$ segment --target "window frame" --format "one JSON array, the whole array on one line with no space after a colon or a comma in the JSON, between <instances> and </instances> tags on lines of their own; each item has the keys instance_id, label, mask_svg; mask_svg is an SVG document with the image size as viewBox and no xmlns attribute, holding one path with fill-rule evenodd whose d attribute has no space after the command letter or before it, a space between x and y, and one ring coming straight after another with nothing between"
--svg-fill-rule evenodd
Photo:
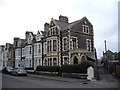
<instances>
[{"instance_id":1,"label":"window frame","mask_svg":"<svg viewBox=\"0 0 120 90\"><path fill-rule=\"evenodd\" d=\"M86 49L89 51L93 50L92 49L92 45L91 41L93 40L90 39L86 39Z\"/></svg>"},{"instance_id":2,"label":"window frame","mask_svg":"<svg viewBox=\"0 0 120 90\"><path fill-rule=\"evenodd\" d=\"M72 37L72 49L77 49L78 43L77 45L77 37ZM74 46L73 39L75 39L76 40L75 44L75 48Z\"/></svg>"},{"instance_id":3,"label":"window frame","mask_svg":"<svg viewBox=\"0 0 120 90\"><path fill-rule=\"evenodd\" d=\"M53 40L53 51L57 51L57 40Z\"/></svg>"},{"instance_id":4,"label":"window frame","mask_svg":"<svg viewBox=\"0 0 120 90\"><path fill-rule=\"evenodd\" d=\"M83 34L84 33L89 34L89 26L87 25L82 25Z\"/></svg>"},{"instance_id":5,"label":"window frame","mask_svg":"<svg viewBox=\"0 0 120 90\"><path fill-rule=\"evenodd\" d=\"M63 65L68 65L70 63L68 62L68 56L63 56ZM66 60L64 59L67 58ZM65 62L65 61L67 61ZM67 63L66 63L67 62Z\"/></svg>"},{"instance_id":6,"label":"window frame","mask_svg":"<svg viewBox=\"0 0 120 90\"><path fill-rule=\"evenodd\" d=\"M68 44L67 37L64 37L63 40L63 48L64 52L66 50L68 50L68 45L67 47ZM66 40L66 41L65 42L65 40Z\"/></svg>"}]
</instances>

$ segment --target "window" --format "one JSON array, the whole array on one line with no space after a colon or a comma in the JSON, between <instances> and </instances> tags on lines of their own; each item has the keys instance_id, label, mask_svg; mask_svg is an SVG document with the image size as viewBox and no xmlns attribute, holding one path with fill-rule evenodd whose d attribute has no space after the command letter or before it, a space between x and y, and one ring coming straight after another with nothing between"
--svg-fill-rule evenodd
<instances>
[{"instance_id":1,"label":"window","mask_svg":"<svg viewBox=\"0 0 120 90\"><path fill-rule=\"evenodd\" d=\"M45 59L45 64L47 67L47 59Z\"/></svg>"},{"instance_id":2,"label":"window","mask_svg":"<svg viewBox=\"0 0 120 90\"><path fill-rule=\"evenodd\" d=\"M41 53L41 45L39 43L38 53Z\"/></svg>"},{"instance_id":3,"label":"window","mask_svg":"<svg viewBox=\"0 0 120 90\"><path fill-rule=\"evenodd\" d=\"M86 32L85 27L84 25L83 28L83 32Z\"/></svg>"},{"instance_id":4,"label":"window","mask_svg":"<svg viewBox=\"0 0 120 90\"><path fill-rule=\"evenodd\" d=\"M77 44L76 40L77 42L76 38L72 38L72 49L76 49L77 47L77 45L76 42Z\"/></svg>"},{"instance_id":5,"label":"window","mask_svg":"<svg viewBox=\"0 0 120 90\"><path fill-rule=\"evenodd\" d=\"M46 53L47 51L47 47L45 46L47 46L45 42L44 45L43 52Z\"/></svg>"},{"instance_id":6,"label":"window","mask_svg":"<svg viewBox=\"0 0 120 90\"><path fill-rule=\"evenodd\" d=\"M50 51L52 51L52 44L50 39Z\"/></svg>"},{"instance_id":7,"label":"window","mask_svg":"<svg viewBox=\"0 0 120 90\"><path fill-rule=\"evenodd\" d=\"M56 51L57 47L56 49L56 40L53 40L53 51Z\"/></svg>"},{"instance_id":8,"label":"window","mask_svg":"<svg viewBox=\"0 0 120 90\"><path fill-rule=\"evenodd\" d=\"M68 64L68 57L64 57L64 65Z\"/></svg>"},{"instance_id":9,"label":"window","mask_svg":"<svg viewBox=\"0 0 120 90\"><path fill-rule=\"evenodd\" d=\"M39 59L39 66L41 63L41 59Z\"/></svg>"},{"instance_id":10,"label":"window","mask_svg":"<svg viewBox=\"0 0 120 90\"><path fill-rule=\"evenodd\" d=\"M31 48L30 46L30 50L29 54L31 54Z\"/></svg>"},{"instance_id":11,"label":"window","mask_svg":"<svg viewBox=\"0 0 120 90\"><path fill-rule=\"evenodd\" d=\"M50 66L52 66L52 58L50 58Z\"/></svg>"},{"instance_id":12,"label":"window","mask_svg":"<svg viewBox=\"0 0 120 90\"><path fill-rule=\"evenodd\" d=\"M53 29L51 27L51 35L53 35Z\"/></svg>"},{"instance_id":13,"label":"window","mask_svg":"<svg viewBox=\"0 0 120 90\"><path fill-rule=\"evenodd\" d=\"M31 59L30 61L30 68L31 66Z\"/></svg>"},{"instance_id":14,"label":"window","mask_svg":"<svg viewBox=\"0 0 120 90\"><path fill-rule=\"evenodd\" d=\"M55 35L55 28L53 28L53 35Z\"/></svg>"},{"instance_id":15,"label":"window","mask_svg":"<svg viewBox=\"0 0 120 90\"><path fill-rule=\"evenodd\" d=\"M57 65L57 59L55 58L53 58L53 64L54 66Z\"/></svg>"},{"instance_id":16,"label":"window","mask_svg":"<svg viewBox=\"0 0 120 90\"><path fill-rule=\"evenodd\" d=\"M26 50L22 49L22 55L25 55L25 51Z\"/></svg>"},{"instance_id":17,"label":"window","mask_svg":"<svg viewBox=\"0 0 120 90\"><path fill-rule=\"evenodd\" d=\"M48 66L50 66L50 58L48 58Z\"/></svg>"},{"instance_id":18,"label":"window","mask_svg":"<svg viewBox=\"0 0 120 90\"><path fill-rule=\"evenodd\" d=\"M89 33L89 27L86 27L86 33Z\"/></svg>"},{"instance_id":19,"label":"window","mask_svg":"<svg viewBox=\"0 0 120 90\"><path fill-rule=\"evenodd\" d=\"M19 48L18 55L19 56L21 56L21 50ZM7 55L6 56L7 58Z\"/></svg>"},{"instance_id":20,"label":"window","mask_svg":"<svg viewBox=\"0 0 120 90\"><path fill-rule=\"evenodd\" d=\"M85 25L83 25L83 32L85 33L89 33L89 26Z\"/></svg>"},{"instance_id":21,"label":"window","mask_svg":"<svg viewBox=\"0 0 120 90\"><path fill-rule=\"evenodd\" d=\"M49 40L47 43L47 50L49 53Z\"/></svg>"},{"instance_id":22,"label":"window","mask_svg":"<svg viewBox=\"0 0 120 90\"><path fill-rule=\"evenodd\" d=\"M35 45L34 50L35 53L37 53L37 45Z\"/></svg>"},{"instance_id":23,"label":"window","mask_svg":"<svg viewBox=\"0 0 120 90\"><path fill-rule=\"evenodd\" d=\"M64 38L64 50L67 50L67 38Z\"/></svg>"},{"instance_id":24,"label":"window","mask_svg":"<svg viewBox=\"0 0 120 90\"><path fill-rule=\"evenodd\" d=\"M90 51L91 51L91 40L89 39L88 38L86 44L87 42L87 50Z\"/></svg>"}]
</instances>

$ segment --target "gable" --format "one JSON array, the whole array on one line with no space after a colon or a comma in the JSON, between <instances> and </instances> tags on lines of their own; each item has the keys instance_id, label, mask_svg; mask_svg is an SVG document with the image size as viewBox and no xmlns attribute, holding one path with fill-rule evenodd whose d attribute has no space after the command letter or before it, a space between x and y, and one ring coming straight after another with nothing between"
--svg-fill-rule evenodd
<instances>
[{"instance_id":1,"label":"gable","mask_svg":"<svg viewBox=\"0 0 120 90\"><path fill-rule=\"evenodd\" d=\"M84 17L80 20L76 21L70 24L72 25L69 26L71 30L76 31L84 32L83 29L84 25L85 26L89 28L89 34L93 34L93 26L92 25L86 17Z\"/></svg>"},{"instance_id":2,"label":"gable","mask_svg":"<svg viewBox=\"0 0 120 90\"><path fill-rule=\"evenodd\" d=\"M49 27L51 27L56 26L53 18L52 17Z\"/></svg>"},{"instance_id":3,"label":"gable","mask_svg":"<svg viewBox=\"0 0 120 90\"><path fill-rule=\"evenodd\" d=\"M38 29L37 35L40 35L40 33Z\"/></svg>"}]
</instances>

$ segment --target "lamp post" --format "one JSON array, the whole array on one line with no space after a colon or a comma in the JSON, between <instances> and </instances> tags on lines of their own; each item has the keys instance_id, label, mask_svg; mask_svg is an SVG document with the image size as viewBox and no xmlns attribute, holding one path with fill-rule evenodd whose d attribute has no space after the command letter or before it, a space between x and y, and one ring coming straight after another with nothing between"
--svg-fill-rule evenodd
<instances>
[{"instance_id":1,"label":"lamp post","mask_svg":"<svg viewBox=\"0 0 120 90\"><path fill-rule=\"evenodd\" d=\"M97 55L96 48L94 48L95 57L96 61L95 64L96 62L96 79L99 80L99 71L98 64Z\"/></svg>"}]
</instances>

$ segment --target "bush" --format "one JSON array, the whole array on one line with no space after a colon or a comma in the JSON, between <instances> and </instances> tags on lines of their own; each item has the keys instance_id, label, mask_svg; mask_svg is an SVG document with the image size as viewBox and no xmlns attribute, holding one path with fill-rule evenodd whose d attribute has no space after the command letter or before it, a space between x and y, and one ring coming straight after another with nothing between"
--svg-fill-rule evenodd
<instances>
[{"instance_id":1,"label":"bush","mask_svg":"<svg viewBox=\"0 0 120 90\"><path fill-rule=\"evenodd\" d=\"M61 75L61 73L87 73L87 68L91 66L94 67L94 66L93 62L89 61L83 61L79 64L71 65L62 65L61 67L59 66L37 66L36 71L41 71L54 72L59 72L57 73Z\"/></svg>"},{"instance_id":2,"label":"bush","mask_svg":"<svg viewBox=\"0 0 120 90\"><path fill-rule=\"evenodd\" d=\"M27 67L24 69L30 70L34 70L34 68L28 67L27 69Z\"/></svg>"},{"instance_id":3,"label":"bush","mask_svg":"<svg viewBox=\"0 0 120 90\"><path fill-rule=\"evenodd\" d=\"M61 71L63 73L87 73L87 68L91 66L94 67L94 66L93 62L87 61L83 61L79 64L71 65L65 65L61 66L60 72Z\"/></svg>"},{"instance_id":4,"label":"bush","mask_svg":"<svg viewBox=\"0 0 120 90\"><path fill-rule=\"evenodd\" d=\"M37 66L36 71L42 71L55 72L59 72L60 68L59 66Z\"/></svg>"}]
</instances>

